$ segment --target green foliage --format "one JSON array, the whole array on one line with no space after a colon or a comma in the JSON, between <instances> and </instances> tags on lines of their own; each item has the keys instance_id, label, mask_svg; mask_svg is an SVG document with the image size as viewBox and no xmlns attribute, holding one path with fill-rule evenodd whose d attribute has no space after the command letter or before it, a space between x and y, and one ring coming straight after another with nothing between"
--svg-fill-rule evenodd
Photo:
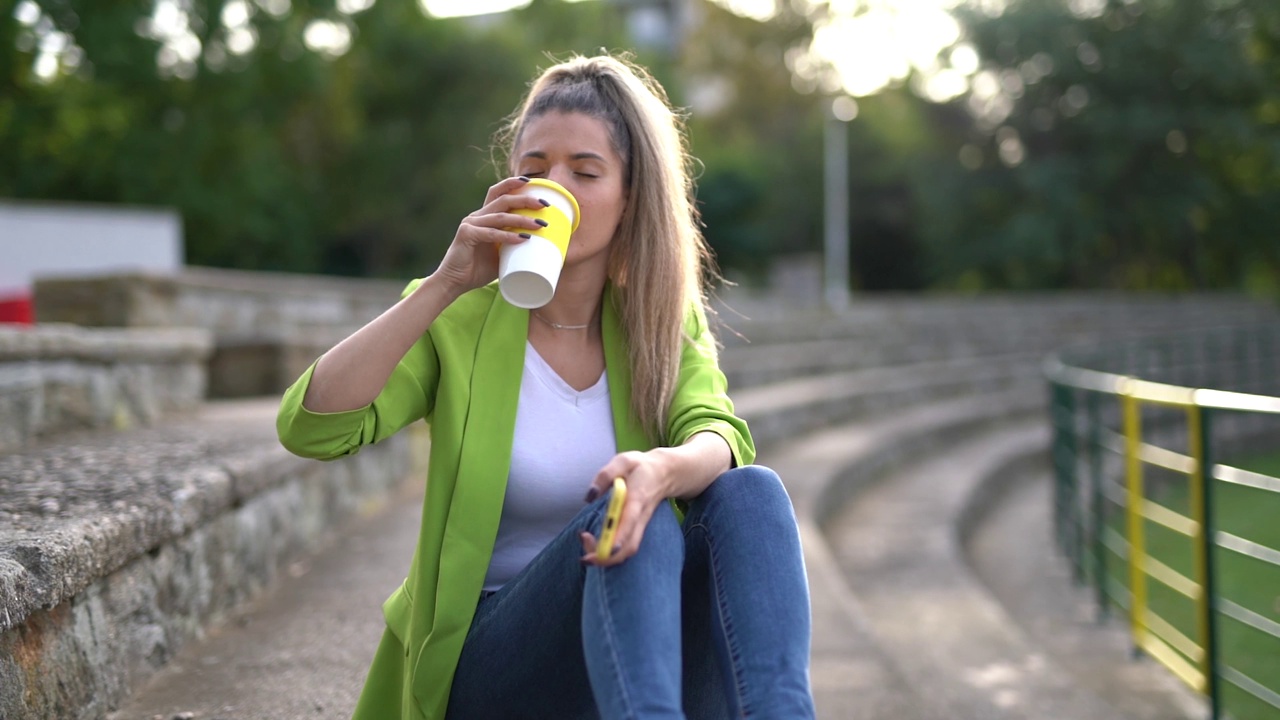
<instances>
[{"instance_id":1,"label":"green foliage","mask_svg":"<svg viewBox=\"0 0 1280 720\"><path fill-rule=\"evenodd\" d=\"M692 149L705 168L697 182L699 207L707 238L723 267L738 269L755 281L762 279L771 260L780 254L814 251L819 245L822 217L822 111L818 96L796 94L783 58L787 50L804 42L811 28L802 16L784 11L768 24L739 16L707 3L703 23L687 40L674 92L679 92L692 109L689 125Z\"/></svg>"},{"instance_id":2,"label":"green foliage","mask_svg":"<svg viewBox=\"0 0 1280 720\"><path fill-rule=\"evenodd\" d=\"M1173 290L1200 288L1265 288L1280 272L1280 128L1276 121L1280 7L1265 0L1111 1L1098 17L1076 17L1062 0L1016 0L996 18L972 10L961 13L968 37L983 59L988 86L999 94L973 92L968 100L979 120L968 134L970 157L984 157L982 167L967 171L951 161L919 186L930 215L920 226L938 278L944 285L988 287L1104 287Z\"/></svg>"},{"instance_id":3,"label":"green foliage","mask_svg":"<svg viewBox=\"0 0 1280 720\"><path fill-rule=\"evenodd\" d=\"M206 51L188 80L156 71L160 43L134 30L151 12L150 2L89 3L85 0L40 0L41 9L83 49L87 62L77 71L44 83L31 72L37 50L17 37L25 30L6 14L0 32L0 196L175 206L183 216L189 263L222 266L401 277L428 273L449 244L460 219L477 207L497 174L490 164L489 141L499 121L513 109L533 73L556 56L620 46L620 30L609 31L604 3L575 6L543 0L496 23L424 17L415 3L381 2L349 19L354 41L346 53L333 60L302 47L303 28L312 20L340 18L330 3L293 2L291 11L279 19L259 9L251 18L259 42L249 54L214 63ZM192 1L192 27L206 49L222 41L217 29L226 1Z\"/></svg>"},{"instance_id":4,"label":"green foliage","mask_svg":"<svg viewBox=\"0 0 1280 720\"><path fill-rule=\"evenodd\" d=\"M524 9L489 18L440 20L424 16L416 3L382 0L347 18L328 0L294 0L279 18L262 9L274 2L250 0L256 45L244 55L231 54L221 17L232 0L190 0L190 27L204 49L190 66L157 67L163 43L144 30L154 0L36 0L45 18L83 49L83 62L46 81L32 71L40 51L33 31L15 20L11 3L0 17L0 196L173 206L183 215L189 263L399 277L429 273L449 243L460 219L476 208L499 171L490 164L490 139L538 69L569 54L632 49L627 3L535 0ZM1096 287L1153 289L1234 288L1280 296L1280 4L1266 0L1110 0L1096 18L1073 15L1069 0L1013 0L998 17L961 9L966 38L983 60L969 96L935 105L898 86L864 99L849 131L852 278L860 290ZM768 23L739 17L710 2L699 2L689 33L638 53L680 105L688 107L691 148L703 164L696 189L705 231L723 266L759 280L778 255L819 251L822 233L824 95L792 77L786 57L808 45L825 4L792 0ZM335 59L303 47L304 29L318 18L339 21L353 33L349 50Z\"/></svg>"}]
</instances>

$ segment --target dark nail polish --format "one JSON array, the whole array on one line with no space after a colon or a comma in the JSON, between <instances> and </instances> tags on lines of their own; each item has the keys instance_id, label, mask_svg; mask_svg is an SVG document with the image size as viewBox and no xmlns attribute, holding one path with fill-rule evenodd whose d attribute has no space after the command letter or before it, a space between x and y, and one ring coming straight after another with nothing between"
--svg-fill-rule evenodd
<instances>
[{"instance_id":1,"label":"dark nail polish","mask_svg":"<svg viewBox=\"0 0 1280 720\"><path fill-rule=\"evenodd\" d=\"M544 220L539 218L540 219L535 219L535 222L539 225L543 227L547 227L549 224L548 222Z\"/></svg>"},{"instance_id":2,"label":"dark nail polish","mask_svg":"<svg viewBox=\"0 0 1280 720\"><path fill-rule=\"evenodd\" d=\"M599 497L600 493L599 489L593 486L589 490L586 495L584 501L586 503L592 502Z\"/></svg>"},{"instance_id":3,"label":"dark nail polish","mask_svg":"<svg viewBox=\"0 0 1280 720\"><path fill-rule=\"evenodd\" d=\"M550 207L550 205L549 201L545 200L546 199L538 198L539 202L545 207Z\"/></svg>"},{"instance_id":4,"label":"dark nail polish","mask_svg":"<svg viewBox=\"0 0 1280 720\"><path fill-rule=\"evenodd\" d=\"M526 239L530 239L531 235L528 233L520 233L517 235L521 238Z\"/></svg>"},{"instance_id":5,"label":"dark nail polish","mask_svg":"<svg viewBox=\"0 0 1280 720\"><path fill-rule=\"evenodd\" d=\"M588 558L584 557L579 559L580 564L586 567L592 566L593 564Z\"/></svg>"},{"instance_id":6,"label":"dark nail polish","mask_svg":"<svg viewBox=\"0 0 1280 720\"><path fill-rule=\"evenodd\" d=\"M530 181L530 178L526 176L519 176L518 179L523 182L527 182L526 183Z\"/></svg>"},{"instance_id":7,"label":"dark nail polish","mask_svg":"<svg viewBox=\"0 0 1280 720\"><path fill-rule=\"evenodd\" d=\"M621 546L619 543L618 545L614 545L611 552L612 554L616 554L621 551Z\"/></svg>"}]
</instances>

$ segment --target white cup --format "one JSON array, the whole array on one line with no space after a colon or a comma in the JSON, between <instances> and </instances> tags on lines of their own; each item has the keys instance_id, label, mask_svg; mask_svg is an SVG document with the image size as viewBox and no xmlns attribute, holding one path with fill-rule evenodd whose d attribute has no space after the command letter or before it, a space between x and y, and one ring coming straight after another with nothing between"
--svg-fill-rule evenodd
<instances>
[{"instance_id":1,"label":"white cup","mask_svg":"<svg viewBox=\"0 0 1280 720\"><path fill-rule=\"evenodd\" d=\"M568 249L569 239L579 224L580 212L576 199L565 188L551 180L536 178L529 181L520 192L545 200L549 206L532 209L516 209L513 213L547 221L547 226L534 230L507 228L514 232L525 232L531 237L519 244L502 244L499 251L499 288L504 298L512 305L526 309L538 308L547 304L553 297Z\"/></svg>"}]
</instances>

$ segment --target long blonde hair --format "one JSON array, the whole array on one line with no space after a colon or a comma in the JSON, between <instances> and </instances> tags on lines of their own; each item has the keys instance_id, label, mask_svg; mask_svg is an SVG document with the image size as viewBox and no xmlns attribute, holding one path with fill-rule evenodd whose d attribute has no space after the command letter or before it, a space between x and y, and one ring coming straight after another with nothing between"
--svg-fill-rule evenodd
<instances>
[{"instance_id":1,"label":"long blonde hair","mask_svg":"<svg viewBox=\"0 0 1280 720\"><path fill-rule=\"evenodd\" d=\"M687 313L707 316L706 287L717 275L710 251L700 231L691 172L693 160L688 151L683 119L671 106L662 85L628 57L604 56L574 57L545 70L532 84L523 102L495 137L495 145L510 159L527 121L550 112L579 113L600 119L609 129L614 149L623 160L628 202L610 247L609 276L627 341L632 383L631 409L653 441L665 440L668 408L678 376Z\"/></svg>"}]
</instances>

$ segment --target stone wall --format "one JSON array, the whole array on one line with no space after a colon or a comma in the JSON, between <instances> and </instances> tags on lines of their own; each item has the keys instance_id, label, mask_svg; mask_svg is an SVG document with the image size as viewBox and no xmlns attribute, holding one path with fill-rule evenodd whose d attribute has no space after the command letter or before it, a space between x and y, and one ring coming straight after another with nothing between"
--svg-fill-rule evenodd
<instances>
[{"instance_id":1,"label":"stone wall","mask_svg":"<svg viewBox=\"0 0 1280 720\"><path fill-rule=\"evenodd\" d=\"M191 410L204 400L206 386L206 363L213 346L208 332L197 329L91 329L54 325L28 327L0 325L0 454L16 450L39 438L73 430L151 425L167 414Z\"/></svg>"},{"instance_id":2,"label":"stone wall","mask_svg":"<svg viewBox=\"0 0 1280 720\"><path fill-rule=\"evenodd\" d=\"M0 718L101 718L144 678L167 661L182 645L273 584L302 551L315 548L341 518L371 510L408 477L420 474L425 438L412 430L343 460L323 464L291 456L276 443L273 426L275 402L211 404L192 417L162 427L123 433L100 433L0 459L0 613Z\"/></svg>"}]
</instances>

